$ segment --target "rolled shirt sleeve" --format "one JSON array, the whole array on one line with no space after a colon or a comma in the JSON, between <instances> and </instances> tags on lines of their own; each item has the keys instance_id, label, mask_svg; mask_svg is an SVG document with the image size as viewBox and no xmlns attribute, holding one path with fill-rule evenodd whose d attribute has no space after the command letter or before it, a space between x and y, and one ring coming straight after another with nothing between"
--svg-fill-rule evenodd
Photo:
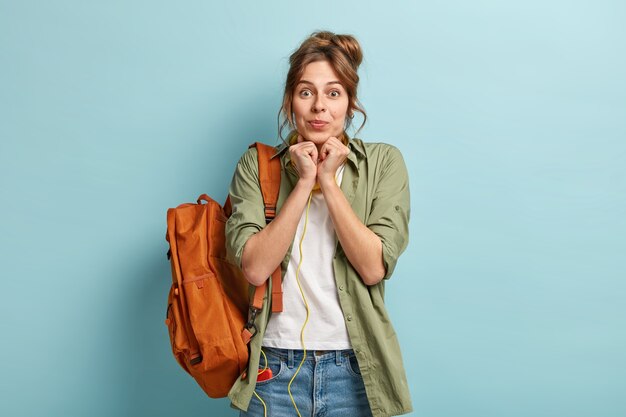
<instances>
[{"instance_id":1,"label":"rolled shirt sleeve","mask_svg":"<svg viewBox=\"0 0 626 417\"><path fill-rule=\"evenodd\" d=\"M389 145L378 167L380 174L375 189L370 212L366 226L376 234L381 240L383 261L386 272L383 279L389 279L394 271L398 258L407 247L409 238L408 229L410 214L410 196L408 172L402 155L398 148Z\"/></svg>"},{"instance_id":2,"label":"rolled shirt sleeve","mask_svg":"<svg viewBox=\"0 0 626 417\"><path fill-rule=\"evenodd\" d=\"M263 229L265 225L264 204L258 178L258 164L256 148L249 148L242 156L238 162L229 189L229 195L232 207L232 213L225 224L225 236L228 261L242 268L242 257L244 245L251 236Z\"/></svg>"}]
</instances>

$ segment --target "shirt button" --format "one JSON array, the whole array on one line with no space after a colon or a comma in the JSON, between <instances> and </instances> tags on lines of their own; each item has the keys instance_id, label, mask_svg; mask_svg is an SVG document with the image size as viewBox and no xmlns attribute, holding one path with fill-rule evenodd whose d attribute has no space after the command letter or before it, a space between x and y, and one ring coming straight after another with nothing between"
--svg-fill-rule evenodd
<instances>
[{"instance_id":1,"label":"shirt button","mask_svg":"<svg viewBox=\"0 0 626 417\"><path fill-rule=\"evenodd\" d=\"M400 206L396 205L395 208L396 211L400 211Z\"/></svg>"},{"instance_id":2,"label":"shirt button","mask_svg":"<svg viewBox=\"0 0 626 417\"><path fill-rule=\"evenodd\" d=\"M352 315L350 314L349 313L346 317L346 318L348 321L352 321Z\"/></svg>"},{"instance_id":3,"label":"shirt button","mask_svg":"<svg viewBox=\"0 0 626 417\"><path fill-rule=\"evenodd\" d=\"M340 285L339 288L340 291L344 291L344 285Z\"/></svg>"}]
</instances>

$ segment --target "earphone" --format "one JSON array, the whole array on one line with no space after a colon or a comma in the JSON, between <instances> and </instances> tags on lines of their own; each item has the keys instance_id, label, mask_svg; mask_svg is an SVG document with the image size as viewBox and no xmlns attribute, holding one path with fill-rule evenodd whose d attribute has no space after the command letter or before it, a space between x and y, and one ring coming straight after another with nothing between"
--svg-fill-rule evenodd
<instances>
[{"instance_id":1,"label":"earphone","mask_svg":"<svg viewBox=\"0 0 626 417\"><path fill-rule=\"evenodd\" d=\"M294 381L306 359L307 352L304 340L304 332L310 316L310 309L299 279L299 272L302 264L303 258L302 244L305 236L308 222L308 216L314 189L309 196L305 214L305 220L302 235L300 239L299 246L300 261L296 270L296 279L304 304L305 304L306 316L305 320L301 329L300 336L303 349L303 355L299 365L290 381L288 385L288 391L290 398L298 416L298 417L302 417L291 392L291 383ZM268 364L267 357L261 347L261 352L265 361L265 365L263 369L258 371L258 375L264 372L268 369ZM254 395L259 399L263 406L264 412L264 417L267 417L267 408L266 404L260 396L253 390Z\"/></svg>"},{"instance_id":2,"label":"earphone","mask_svg":"<svg viewBox=\"0 0 626 417\"><path fill-rule=\"evenodd\" d=\"M301 417L300 413L291 392L291 385L293 381L298 374L306 358L307 350L304 341L304 331L309 319L310 311L309 306L307 301L299 279L299 273L303 258L302 245L306 232L308 221L308 215L313 193L313 190L309 196L305 217L305 221L302 235L299 244L300 261L296 270L296 280L305 305L306 313L306 317L301 330L301 340L303 351L302 359L288 386L288 391L298 417Z\"/></svg>"}]
</instances>

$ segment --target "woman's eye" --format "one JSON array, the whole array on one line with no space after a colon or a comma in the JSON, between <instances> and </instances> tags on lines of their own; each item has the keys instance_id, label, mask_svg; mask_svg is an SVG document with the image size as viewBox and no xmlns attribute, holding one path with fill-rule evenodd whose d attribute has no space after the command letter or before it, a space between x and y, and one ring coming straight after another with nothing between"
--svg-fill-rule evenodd
<instances>
[{"instance_id":1,"label":"woman's eye","mask_svg":"<svg viewBox=\"0 0 626 417\"><path fill-rule=\"evenodd\" d=\"M300 94L305 97L306 97L310 96L311 92L308 90L302 90Z\"/></svg>"},{"instance_id":2,"label":"woman's eye","mask_svg":"<svg viewBox=\"0 0 626 417\"><path fill-rule=\"evenodd\" d=\"M340 92L336 90L334 90L330 92L331 97L338 97L340 94Z\"/></svg>"}]
</instances>

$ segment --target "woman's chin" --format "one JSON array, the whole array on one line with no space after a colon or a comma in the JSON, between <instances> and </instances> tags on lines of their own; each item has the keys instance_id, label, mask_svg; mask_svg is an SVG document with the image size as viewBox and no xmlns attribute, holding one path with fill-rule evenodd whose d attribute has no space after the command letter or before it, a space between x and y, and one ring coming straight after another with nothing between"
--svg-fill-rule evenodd
<instances>
[{"instance_id":1,"label":"woman's chin","mask_svg":"<svg viewBox=\"0 0 626 417\"><path fill-rule=\"evenodd\" d=\"M316 133L308 136L307 139L308 140L317 144L321 144L325 142L328 138L328 137L329 136L317 133Z\"/></svg>"},{"instance_id":2,"label":"woman's chin","mask_svg":"<svg viewBox=\"0 0 626 417\"><path fill-rule=\"evenodd\" d=\"M316 144L321 144L325 143L328 139L330 137L334 136L339 137L336 135L331 134L333 133L327 132L306 132L306 134L305 138L310 141L315 143Z\"/></svg>"}]
</instances>

